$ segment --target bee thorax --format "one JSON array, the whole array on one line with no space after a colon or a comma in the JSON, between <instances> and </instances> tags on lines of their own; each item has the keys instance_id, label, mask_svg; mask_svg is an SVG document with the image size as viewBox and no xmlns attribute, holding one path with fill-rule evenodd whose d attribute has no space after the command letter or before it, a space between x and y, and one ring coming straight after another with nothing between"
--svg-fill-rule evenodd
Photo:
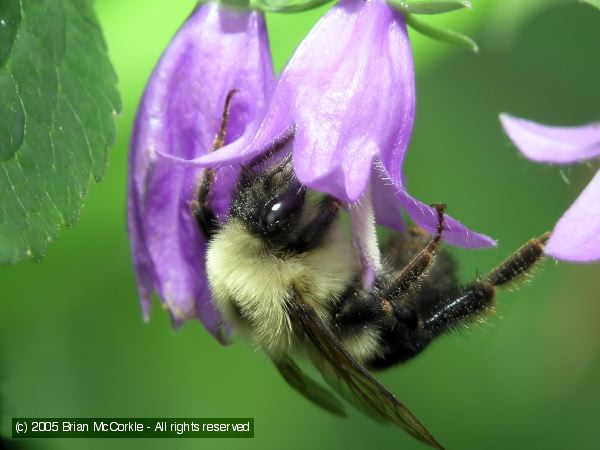
<instances>
[{"instance_id":1,"label":"bee thorax","mask_svg":"<svg viewBox=\"0 0 600 450\"><path fill-rule=\"evenodd\" d=\"M233 221L225 225L210 243L207 253L207 270L213 301L226 320L234 325L237 330L271 355L276 355L293 351L299 342L295 326L287 307L290 296L295 292L309 302L324 320L329 321L329 307L350 283L356 272L355 259L351 245L338 227L332 228L330 237L323 245L308 252L283 256L273 254L263 240L248 231L239 222Z\"/></svg>"}]
</instances>

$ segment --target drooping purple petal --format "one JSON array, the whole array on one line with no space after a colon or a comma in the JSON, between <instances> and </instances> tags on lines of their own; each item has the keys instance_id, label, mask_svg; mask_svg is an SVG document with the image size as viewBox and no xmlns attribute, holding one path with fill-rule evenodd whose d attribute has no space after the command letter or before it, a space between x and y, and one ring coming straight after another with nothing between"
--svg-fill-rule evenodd
<instances>
[{"instance_id":1,"label":"drooping purple petal","mask_svg":"<svg viewBox=\"0 0 600 450\"><path fill-rule=\"evenodd\" d=\"M333 8L316 26L299 47L282 75L273 101L293 97L297 130L294 145L294 164L299 179L310 188L329 193L346 202L353 202L360 198L367 188L374 158L380 157L385 164L402 155L406 149L413 126L415 103L412 54L403 16L381 0L360 1L344 0Z\"/></svg>"},{"instance_id":2,"label":"drooping purple petal","mask_svg":"<svg viewBox=\"0 0 600 450\"><path fill-rule=\"evenodd\" d=\"M140 286L140 293L146 314L152 287L158 292L175 323L198 316L212 333L218 336L220 319L210 300L204 265L205 244L191 213L190 203L195 197L202 169L168 164L155 156L156 151L190 160L210 151L218 130L226 95L232 88L239 91L233 98L226 142L233 142L255 135L251 125L264 115L265 106L272 91L274 80L264 20L260 13L234 9L215 3L207 3L197 9L178 32L161 58L149 81L137 115L131 146L129 196L129 224L134 262ZM217 171L214 204L219 216L226 214L237 169L223 168Z\"/></svg>"},{"instance_id":3,"label":"drooping purple petal","mask_svg":"<svg viewBox=\"0 0 600 450\"><path fill-rule=\"evenodd\" d=\"M408 213L412 220L431 234L436 232L438 218L437 211L432 207L416 199L407 192L403 183L396 184L383 169L380 168L373 173L373 194L375 214L378 223L392 229L399 231L404 231L404 223L401 217L401 208ZM446 213L445 220L444 240L458 246L470 248L482 248L496 245L496 241L489 237L471 230Z\"/></svg>"},{"instance_id":4,"label":"drooping purple petal","mask_svg":"<svg viewBox=\"0 0 600 450\"><path fill-rule=\"evenodd\" d=\"M196 158L194 164L204 166L222 163L235 163L256 155L292 126L297 125L294 141L294 166L299 179L310 188L329 193L343 201L352 202L360 198L367 187L373 159L380 154L383 163L389 165L394 176L399 176L401 157L406 148L413 126L415 103L412 54L403 16L387 5L384 0L342 0L325 15L300 45L282 73L265 118L252 142L237 142L217 153Z\"/></svg>"},{"instance_id":5,"label":"drooping purple petal","mask_svg":"<svg viewBox=\"0 0 600 450\"><path fill-rule=\"evenodd\" d=\"M372 181L371 187L372 191L373 206L376 220L377 223L391 229L398 231L404 231L405 227L405 223L401 209L395 195L396 191L391 180L386 174L385 169L376 166L373 169L371 177Z\"/></svg>"},{"instance_id":6,"label":"drooping purple petal","mask_svg":"<svg viewBox=\"0 0 600 450\"><path fill-rule=\"evenodd\" d=\"M444 218L445 225L443 237L445 241L458 246L470 248L482 248L496 245L496 241L485 235L474 232L450 216L446 214ZM396 194L397 200L416 223L431 234L435 233L438 221L436 209L414 198L404 190L399 190Z\"/></svg>"},{"instance_id":7,"label":"drooping purple petal","mask_svg":"<svg viewBox=\"0 0 600 450\"><path fill-rule=\"evenodd\" d=\"M127 208L128 225L131 247L141 309L144 320L148 321L150 317L151 305L151 296L154 290L156 277L154 274L154 266L151 259L146 245L139 201L141 197L137 191L133 182L134 178L131 175L128 180L128 190L129 196ZM131 160L130 170L133 172L135 161Z\"/></svg>"},{"instance_id":8,"label":"drooping purple petal","mask_svg":"<svg viewBox=\"0 0 600 450\"><path fill-rule=\"evenodd\" d=\"M592 180L572 205L564 214L556 225L546 246L546 253L559 259L576 262L590 262L600 260L600 171L598 171Z\"/></svg>"},{"instance_id":9,"label":"drooping purple petal","mask_svg":"<svg viewBox=\"0 0 600 450\"><path fill-rule=\"evenodd\" d=\"M600 156L600 122L581 126L569 127L548 126L511 116L507 114L501 114L500 119L505 131L516 146L526 157L535 161L558 164L564 164L577 162Z\"/></svg>"},{"instance_id":10,"label":"drooping purple petal","mask_svg":"<svg viewBox=\"0 0 600 450\"><path fill-rule=\"evenodd\" d=\"M500 118L504 129L518 149L527 157L533 160L546 163L563 164L579 162L594 158L600 157L600 123L594 123L581 126L567 127L547 126L501 113ZM563 215L555 227L546 246L546 253L558 259L575 262L588 262L600 260L600 172L598 172L576 201Z\"/></svg>"},{"instance_id":11,"label":"drooping purple petal","mask_svg":"<svg viewBox=\"0 0 600 450\"><path fill-rule=\"evenodd\" d=\"M309 188L330 194L349 204L361 198L369 185L373 185L373 205L377 222L399 230L403 223L398 204L406 204L415 221L428 228L435 228L435 215L432 209L413 199L404 191L402 170L405 152L412 132L415 112L415 90L412 54L404 17L382 0L342 0L323 17L299 46L281 75L265 117L252 140L239 140L216 153L201 156L189 162L181 158L176 161L183 166L204 166L239 163L263 152L294 126L293 161L297 177ZM458 245L481 247L492 245L493 239L472 232L449 217L447 240ZM371 177L376 165L380 165L386 182Z\"/></svg>"}]
</instances>

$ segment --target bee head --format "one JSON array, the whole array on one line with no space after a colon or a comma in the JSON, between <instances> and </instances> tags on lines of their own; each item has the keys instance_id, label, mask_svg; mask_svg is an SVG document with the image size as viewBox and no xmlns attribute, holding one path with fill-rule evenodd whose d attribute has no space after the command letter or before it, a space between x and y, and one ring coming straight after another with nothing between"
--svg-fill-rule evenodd
<instances>
[{"instance_id":1,"label":"bee head","mask_svg":"<svg viewBox=\"0 0 600 450\"><path fill-rule=\"evenodd\" d=\"M292 239L298 226L305 202L306 194L306 188L298 181L292 167L290 154L275 165L264 170L253 166L244 167L236 188L232 201L230 212L230 218L239 220L247 230L261 238L269 245L275 247L285 247Z\"/></svg>"}]
</instances>

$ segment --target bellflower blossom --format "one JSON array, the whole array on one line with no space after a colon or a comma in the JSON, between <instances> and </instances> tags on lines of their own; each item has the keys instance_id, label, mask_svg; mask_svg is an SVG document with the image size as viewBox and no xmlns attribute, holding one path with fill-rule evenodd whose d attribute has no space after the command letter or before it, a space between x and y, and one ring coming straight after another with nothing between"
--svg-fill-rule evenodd
<instances>
[{"instance_id":1,"label":"bellflower blossom","mask_svg":"<svg viewBox=\"0 0 600 450\"><path fill-rule=\"evenodd\" d=\"M600 122L574 127L564 127L546 126L530 121L502 114L500 118L505 131L516 146L527 157L535 161L553 164L565 164L579 162L600 157ZM589 184L571 206L558 221L546 246L546 253L558 259L576 262L588 262L600 260L600 171L598 171Z\"/></svg>"},{"instance_id":2,"label":"bellflower blossom","mask_svg":"<svg viewBox=\"0 0 600 450\"><path fill-rule=\"evenodd\" d=\"M151 292L157 291L176 326L186 319L199 318L210 332L221 338L219 316L211 301L204 265L206 246L192 214L190 204L195 198L202 169L161 164L156 157L157 152L190 159L210 152L219 127L226 95L233 87L240 91L233 99L226 142L234 142L247 134L253 135L252 123L264 115L264 110L274 86L274 76L263 14L256 12L231 8L220 3L207 3L197 8L174 37L151 75L137 114L131 144L129 179L128 222L134 263L144 317L149 319ZM213 203L218 215L226 215L237 172L234 167L218 169L216 176Z\"/></svg>"},{"instance_id":3,"label":"bellflower blossom","mask_svg":"<svg viewBox=\"0 0 600 450\"><path fill-rule=\"evenodd\" d=\"M300 181L309 188L330 194L348 205L357 247L367 271L376 272L379 258L373 218L382 225L399 230L404 229L400 206L422 227L433 233L437 223L437 214L433 208L413 198L406 190L402 168L415 117L415 86L412 54L404 16L382 0L342 0L323 17L299 46L281 74L268 109L254 137L249 141L239 140L214 152L187 161L183 158L169 158L185 166L203 167L236 164L254 157L272 146L275 141L294 131L292 147L294 169ZM495 244L490 238L473 232L450 217L446 217L445 240L466 247L485 247Z\"/></svg>"}]
</instances>

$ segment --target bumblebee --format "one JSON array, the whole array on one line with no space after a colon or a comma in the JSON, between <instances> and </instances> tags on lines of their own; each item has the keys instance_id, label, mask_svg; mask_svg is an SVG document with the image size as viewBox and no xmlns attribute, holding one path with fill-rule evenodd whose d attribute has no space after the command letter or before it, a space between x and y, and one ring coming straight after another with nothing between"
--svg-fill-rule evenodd
<instances>
[{"instance_id":1,"label":"bumblebee","mask_svg":"<svg viewBox=\"0 0 600 450\"><path fill-rule=\"evenodd\" d=\"M361 268L350 240L344 232L340 218L341 204L330 195L318 199L295 177L290 155L279 156L290 137L286 136L265 154L243 166L233 196L227 221L220 224L211 206L211 190L215 177L213 168L204 171L193 210L201 231L207 239L206 267L213 300L226 321L266 352L286 381L309 400L332 413L344 416L344 405L334 394L304 373L293 359L300 355L308 356L331 388L350 403L375 419L394 423L419 440L436 448L443 448L410 411L368 371L394 366L418 355L436 338L484 313L493 305L496 289L523 276L541 259L548 233L528 242L488 275L466 285L459 283L453 258L439 246L444 232L444 205L437 205L438 222L435 234L431 237L421 229L412 228L389 239L382 248L384 263L370 291L363 288ZM214 145L214 151L224 144L232 91L227 97L220 130Z\"/></svg>"}]
</instances>

